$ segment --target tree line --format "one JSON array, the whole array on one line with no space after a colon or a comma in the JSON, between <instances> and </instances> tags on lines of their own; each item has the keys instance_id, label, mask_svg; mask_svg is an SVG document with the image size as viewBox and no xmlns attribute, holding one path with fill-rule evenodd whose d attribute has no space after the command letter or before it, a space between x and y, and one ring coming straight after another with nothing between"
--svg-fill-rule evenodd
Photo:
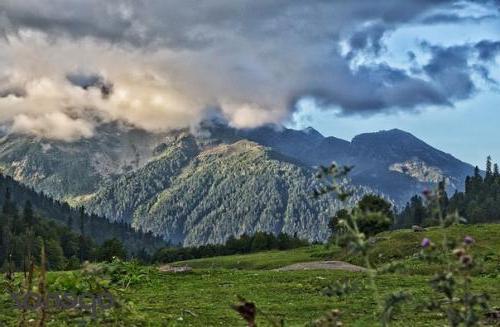
<instances>
[{"instance_id":1,"label":"tree line","mask_svg":"<svg viewBox=\"0 0 500 327\"><path fill-rule=\"evenodd\" d=\"M84 235L90 238L97 244L101 244L110 239L115 239L119 240L126 245L127 254L130 256L136 256L144 252L152 254L158 249L165 246L167 244L162 238L156 237L151 233L145 233L135 230L128 224L121 222L112 222L103 217L85 212L83 208L72 208L65 202L55 200L43 193L21 184L11 177L0 174L0 205L4 205L3 201L6 197L6 193L8 192L12 202L19 207L23 207L25 203L30 202L34 213L41 217L46 218L66 227L78 235Z\"/></svg>"},{"instance_id":2,"label":"tree line","mask_svg":"<svg viewBox=\"0 0 500 327\"><path fill-rule=\"evenodd\" d=\"M465 190L462 192L455 192L450 198L444 190L445 188L444 181L440 183L439 188L443 190L440 200L440 206L444 215L453 213L457 213L466 219L468 223L477 223L500 222L500 178L499 167L497 163L493 164L490 156L488 156L486 162L484 174L476 165L472 176L467 176L465 180ZM415 195L410 200L398 216L396 224L400 228L409 227L413 225L428 226L434 225L438 222L432 214L430 205L426 203L425 198L419 195Z\"/></svg>"},{"instance_id":3,"label":"tree line","mask_svg":"<svg viewBox=\"0 0 500 327\"><path fill-rule=\"evenodd\" d=\"M259 231L252 235L248 235L244 234L237 238L232 236L223 244L211 244L195 247L166 247L159 250L153 256L153 262L162 263L167 263L186 260L201 258L239 254L245 254L269 250L285 250L292 249L309 245L308 241L283 233L276 235L269 233Z\"/></svg>"},{"instance_id":4,"label":"tree line","mask_svg":"<svg viewBox=\"0 0 500 327\"><path fill-rule=\"evenodd\" d=\"M42 244L45 248L47 268L51 270L70 270L79 268L83 261L111 261L113 257L125 258L130 257L121 241L115 238L109 239L100 244L96 243L90 236L86 234L85 225L86 215L82 209L78 220L79 233L74 232L70 227L39 216L34 210L31 202L27 200L22 208L18 207L14 201L11 192L7 189L3 198L0 214L0 267L3 272L28 271L32 259L34 264L40 264L41 260L40 255ZM134 255L144 261L149 261L151 257L145 250Z\"/></svg>"}]
</instances>

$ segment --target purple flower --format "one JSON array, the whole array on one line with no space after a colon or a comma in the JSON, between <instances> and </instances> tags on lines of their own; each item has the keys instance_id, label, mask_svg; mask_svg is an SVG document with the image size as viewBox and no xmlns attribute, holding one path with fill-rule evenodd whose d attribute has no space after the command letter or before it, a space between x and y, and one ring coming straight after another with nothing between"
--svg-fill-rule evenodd
<instances>
[{"instance_id":1,"label":"purple flower","mask_svg":"<svg viewBox=\"0 0 500 327\"><path fill-rule=\"evenodd\" d=\"M463 255L460 259L461 263L465 266L470 266L472 265L472 261L473 261L472 257L468 255Z\"/></svg>"},{"instance_id":2,"label":"purple flower","mask_svg":"<svg viewBox=\"0 0 500 327\"><path fill-rule=\"evenodd\" d=\"M431 243L430 239L426 238L424 238L421 243L421 246L424 248L428 248L431 244Z\"/></svg>"},{"instance_id":3,"label":"purple flower","mask_svg":"<svg viewBox=\"0 0 500 327\"><path fill-rule=\"evenodd\" d=\"M469 245L473 245L471 244L475 243L475 240L470 236L465 236L464 240L464 244Z\"/></svg>"}]
</instances>

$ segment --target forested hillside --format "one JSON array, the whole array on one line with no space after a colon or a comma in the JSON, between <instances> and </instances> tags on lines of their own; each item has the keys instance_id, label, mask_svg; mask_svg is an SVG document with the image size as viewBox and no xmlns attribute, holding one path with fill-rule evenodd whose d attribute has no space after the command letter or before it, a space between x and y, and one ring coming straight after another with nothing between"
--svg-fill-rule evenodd
<instances>
[{"instance_id":1,"label":"forested hillside","mask_svg":"<svg viewBox=\"0 0 500 327\"><path fill-rule=\"evenodd\" d=\"M233 144L222 144L204 149L195 143L192 136L185 135L164 150L156 159L145 166L110 183L81 203L98 213L114 219L132 222L134 227L160 235L175 244L193 245L224 242L232 235L252 234L258 231L289 234L312 240L324 240L328 237L327 225L329 214L340 208L340 203L336 201L330 203L325 200L318 203L311 196L315 184L314 171L252 142L240 141ZM365 190L357 188L357 196Z\"/></svg>"},{"instance_id":2,"label":"forested hillside","mask_svg":"<svg viewBox=\"0 0 500 327\"><path fill-rule=\"evenodd\" d=\"M15 181L11 177L0 175L0 205L10 208L9 214L11 223L16 225L18 217L22 222L22 216L17 210L24 207L26 203L30 203L35 216L43 218L36 221L45 221L48 219L54 222L59 226L64 226L77 235L83 235L99 245L107 240L115 238L121 241L126 247L130 254L142 252L144 250L151 252L166 244L160 239L154 237L150 234L138 232L125 223L111 222L104 218L96 215L89 215L83 212L81 208L71 208L67 203L56 201L45 195L37 192Z\"/></svg>"},{"instance_id":3,"label":"forested hillside","mask_svg":"<svg viewBox=\"0 0 500 327\"><path fill-rule=\"evenodd\" d=\"M31 202L27 201L21 211L16 205L8 188L3 197L0 215L0 265L2 272L21 270L28 271L31 263L30 258L34 258L36 262L40 263L40 250L43 243L46 248L48 268L53 270L74 269L78 267L81 262L92 258L92 253L95 248L95 243L89 238L72 232L69 228L38 216L33 210Z\"/></svg>"},{"instance_id":4,"label":"forested hillside","mask_svg":"<svg viewBox=\"0 0 500 327\"><path fill-rule=\"evenodd\" d=\"M456 192L450 197L444 192L441 203L441 207L444 213L452 213L456 212L470 223L500 222L500 176L498 164L493 164L489 156L487 159L484 175L477 166L473 175L469 176L465 179L465 192ZM399 216L398 226L407 227L413 224L422 225L429 225L435 223L432 219L430 212L431 209L422 196L416 195L409 202Z\"/></svg>"}]
</instances>

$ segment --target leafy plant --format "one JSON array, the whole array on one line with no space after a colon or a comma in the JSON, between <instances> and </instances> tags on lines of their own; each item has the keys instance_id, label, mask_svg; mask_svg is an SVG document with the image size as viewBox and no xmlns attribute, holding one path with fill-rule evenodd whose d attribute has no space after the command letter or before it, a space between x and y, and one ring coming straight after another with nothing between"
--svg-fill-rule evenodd
<instances>
[{"instance_id":1,"label":"leafy plant","mask_svg":"<svg viewBox=\"0 0 500 327\"><path fill-rule=\"evenodd\" d=\"M105 265L104 263L102 273L109 276L111 283L120 287L123 289L127 289L129 286L151 281L149 276L152 272L151 268L145 267L135 260L128 261L124 261L118 258L114 258L112 262Z\"/></svg>"},{"instance_id":2,"label":"leafy plant","mask_svg":"<svg viewBox=\"0 0 500 327\"><path fill-rule=\"evenodd\" d=\"M424 305L427 309L440 312L446 316L450 326L476 326L480 321L480 311L488 309L489 296L485 293L476 294L471 291L472 282L471 275L476 263L471 253L475 241L471 236L466 236L461 244L449 239L446 229L451 225L465 221L457 213L445 215L441 207L442 199L444 192L444 183L441 183L439 188L433 192L428 191L423 193L433 209L434 214L438 217L443 235L441 245L436 245L429 238L424 238L421 243L422 248L421 256L425 261L441 263L442 270L435 274L429 282L430 286L438 295L430 299Z\"/></svg>"},{"instance_id":3,"label":"leafy plant","mask_svg":"<svg viewBox=\"0 0 500 327\"><path fill-rule=\"evenodd\" d=\"M351 254L359 255L362 258L363 266L366 270L369 280L369 284L374 300L377 304L378 310L380 314L382 325L386 326L393 318L396 306L410 298L408 294L401 292L390 294L385 301L380 296L376 280L378 272L377 267L371 262L370 255L370 251L374 243L369 237L388 228L392 222L393 216L390 205L380 197L373 195L368 195L363 198L357 206L349 211L345 209L334 217L334 225L340 232L336 234L336 241L338 245L347 248ZM330 167L322 168L317 176L322 182L322 186L313 194L317 196L333 193L340 201L346 202L352 194L349 191L342 182L353 167L340 167L333 163ZM350 287L343 287L338 282L335 286L330 288L336 294L346 295L350 290ZM344 283L345 286L351 283Z\"/></svg>"}]
</instances>

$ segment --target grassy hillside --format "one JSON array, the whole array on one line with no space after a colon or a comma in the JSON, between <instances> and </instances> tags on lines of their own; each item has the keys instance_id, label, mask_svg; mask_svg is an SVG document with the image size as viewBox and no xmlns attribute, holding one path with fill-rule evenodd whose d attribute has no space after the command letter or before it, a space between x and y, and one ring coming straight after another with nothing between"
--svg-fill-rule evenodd
<instances>
[{"instance_id":1,"label":"grassy hillside","mask_svg":"<svg viewBox=\"0 0 500 327\"><path fill-rule=\"evenodd\" d=\"M309 247L286 251L272 251L243 255L226 256L191 260L176 263L176 265L188 265L194 268L207 269L243 269L248 270L273 269L299 262L326 260L337 260L346 261L353 264L361 264L359 256L352 256L347 252L335 246L327 248L323 245L315 245ZM400 262L402 266L402 272L414 274L430 274L437 268L423 262L417 257L421 249L420 243L423 238L428 238L437 243L442 241L443 230L439 228L431 228L426 231L417 233L407 230L401 230L385 232L377 235L375 245L371 253L372 261L378 264L382 264L392 260ZM484 273L500 275L500 224L479 224L475 225L468 225L452 226L446 230L449 239L459 241L467 235L479 240L472 252L481 259L481 269Z\"/></svg>"},{"instance_id":2,"label":"grassy hillside","mask_svg":"<svg viewBox=\"0 0 500 327\"><path fill-rule=\"evenodd\" d=\"M350 326L375 326L378 319L371 291L367 288L368 279L366 274L340 271L313 270L309 271L276 271L272 269L298 262L322 260L326 258L357 263L358 259L337 248L327 249L323 246L313 246L289 251L273 251L244 255L209 258L176 263L178 265L189 265L195 268L192 273L180 274L161 273L154 269L145 270L145 275L125 289L118 287L114 293L122 305L121 309L107 310L106 315L99 313L99 325L115 326L245 326L244 322L229 306L237 302L237 295L254 302L261 311L257 316L259 326L270 326L263 313L276 319L284 319L287 326L302 326L334 308L341 310L344 324ZM443 316L423 310L419 306L433 294L428 282L436 268L418 260L414 255L419 252L421 239L425 236L438 243L442 229L432 229L418 234L407 230L379 234L374 250L374 260L384 264L390 258L400 260L405 269L394 273L385 273L376 277L380 292L383 296L398 290L404 290L412 294L412 301L403 305L402 310L397 313L393 326L441 326L447 324ZM481 261L480 267L473 277L473 290L478 291L487 291L491 297L492 306L500 307L500 290L498 286L500 263L500 225L484 225L456 226L447 230L451 238L462 239L466 234L476 238L475 258ZM344 297L327 297L321 292L325 287L350 278L354 289ZM14 325L15 316L20 312L12 309L12 302L4 294L0 299L0 321L9 326ZM60 326L62 321L76 322L82 315L72 311L54 314L52 326ZM50 277L55 288L61 288L64 283L55 283L64 273L56 273ZM112 283L112 277L105 277Z\"/></svg>"},{"instance_id":3,"label":"grassy hillside","mask_svg":"<svg viewBox=\"0 0 500 327\"><path fill-rule=\"evenodd\" d=\"M199 269L227 269L250 270L265 270L274 269L299 262L305 262L321 260L334 257L332 250L326 249L324 245L315 245L313 246L300 248L292 250L283 251L275 250L242 255L234 255L206 258L183 261L172 264L178 266L188 265L188 266Z\"/></svg>"}]
</instances>

